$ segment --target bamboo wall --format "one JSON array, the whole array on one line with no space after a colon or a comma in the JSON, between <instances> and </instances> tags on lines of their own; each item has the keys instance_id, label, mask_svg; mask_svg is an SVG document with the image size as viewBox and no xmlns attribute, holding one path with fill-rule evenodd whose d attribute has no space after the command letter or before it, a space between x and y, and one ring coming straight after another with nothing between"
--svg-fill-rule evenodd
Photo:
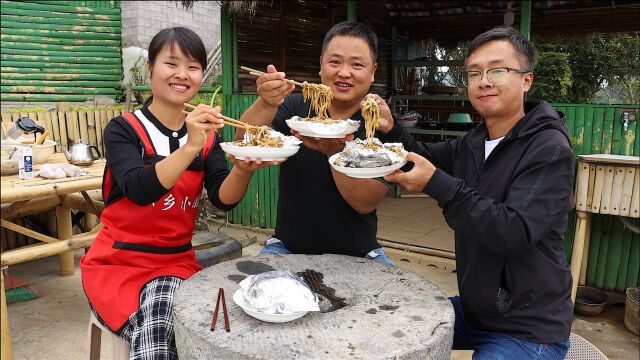
<instances>
[{"instance_id":1,"label":"bamboo wall","mask_svg":"<svg viewBox=\"0 0 640 360\"><path fill-rule=\"evenodd\" d=\"M53 102L64 101L87 101L98 97L119 98L123 92L118 88L123 74L121 62L121 20L119 0L99 1L29 0L31 1L3 1L0 7L1 30L0 57L2 78L0 88L0 100L5 101Z\"/></svg>"},{"instance_id":2,"label":"bamboo wall","mask_svg":"<svg viewBox=\"0 0 640 360\"><path fill-rule=\"evenodd\" d=\"M640 236L625 228L617 216L593 214L590 245L589 252L586 284L600 288L623 291L626 287L639 287L640 257ZM636 119L640 119L640 105L552 104L556 109L565 112L567 121L566 125L574 141L573 147L576 155L605 153L610 154L640 156L640 139L637 135L640 128L637 121L630 123L625 132L621 120L623 110L628 109L636 112ZM565 255L570 262L575 228L575 214L571 212L569 227L565 236ZM636 218L635 224L640 223Z\"/></svg>"}]
</instances>

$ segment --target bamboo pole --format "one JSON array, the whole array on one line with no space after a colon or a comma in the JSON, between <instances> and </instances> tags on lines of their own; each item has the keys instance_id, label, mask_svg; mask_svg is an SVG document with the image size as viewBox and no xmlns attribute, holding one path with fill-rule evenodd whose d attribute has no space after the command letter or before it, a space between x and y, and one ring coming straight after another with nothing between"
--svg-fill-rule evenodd
<instances>
[{"instance_id":1,"label":"bamboo pole","mask_svg":"<svg viewBox=\"0 0 640 360\"><path fill-rule=\"evenodd\" d=\"M26 10L48 11L53 12L84 14L90 14L94 16L101 15L108 15L120 17L120 8L95 8L91 7L75 6L52 4L44 4L16 2L7 2L1 5L7 9ZM24 13L31 13L30 11Z\"/></svg>"},{"instance_id":2,"label":"bamboo pole","mask_svg":"<svg viewBox=\"0 0 640 360\"><path fill-rule=\"evenodd\" d=\"M105 20L83 19L73 18L51 17L47 18L42 15L45 13L33 12L27 17L40 23L51 23L69 25L94 26L115 27L121 29L121 21ZM21 22L25 20L25 16L13 15L8 15L2 14L0 18L3 21Z\"/></svg>"},{"instance_id":3,"label":"bamboo pole","mask_svg":"<svg viewBox=\"0 0 640 360\"><path fill-rule=\"evenodd\" d=\"M98 95L113 95L120 94L122 91L111 88L92 88L70 87L57 87L35 86L0 86L0 91L4 93L31 93L56 94L75 94Z\"/></svg>"},{"instance_id":4,"label":"bamboo pole","mask_svg":"<svg viewBox=\"0 0 640 360\"><path fill-rule=\"evenodd\" d=\"M98 146L97 143L97 139L95 122L94 111L89 110L91 111L87 111L86 115L87 119L87 129L89 138L88 139L90 145Z\"/></svg>"},{"instance_id":5,"label":"bamboo pole","mask_svg":"<svg viewBox=\"0 0 640 360\"><path fill-rule=\"evenodd\" d=\"M72 209L78 210L96 215L99 215L104 209L104 204L102 201L98 201L94 199L91 199L91 204L89 204L85 198L81 195L76 193L66 195L64 200L63 205Z\"/></svg>"},{"instance_id":6,"label":"bamboo pole","mask_svg":"<svg viewBox=\"0 0 640 360\"><path fill-rule=\"evenodd\" d=\"M4 61L25 62L49 62L69 64L95 64L116 65L120 65L120 58L94 58L86 56L74 56L67 54L67 56L51 56L29 55L0 54L0 60Z\"/></svg>"},{"instance_id":7,"label":"bamboo pole","mask_svg":"<svg viewBox=\"0 0 640 360\"><path fill-rule=\"evenodd\" d=\"M30 43L36 43L40 40L40 43L49 45L72 46L93 46L120 47L121 45L118 40L107 40L97 39L93 40L81 39L52 38L36 36L14 35L3 34L0 37L4 42L5 38L8 41Z\"/></svg>"},{"instance_id":8,"label":"bamboo pole","mask_svg":"<svg viewBox=\"0 0 640 360\"><path fill-rule=\"evenodd\" d=\"M1 226L14 232L18 234L26 235L31 237L37 240L48 243L53 243L58 242L58 239L42 234L38 233L34 231L21 226L4 219L1 219L0 222Z\"/></svg>"},{"instance_id":9,"label":"bamboo pole","mask_svg":"<svg viewBox=\"0 0 640 360\"><path fill-rule=\"evenodd\" d=\"M56 19L60 18L69 19L81 19L86 20L120 22L121 18L120 14L93 14L70 12L63 12L41 9L24 9L15 7L9 7L9 5L14 5L8 2L7 6L3 4L2 14L24 17L24 16L31 17L36 17L52 18Z\"/></svg>"},{"instance_id":10,"label":"bamboo pole","mask_svg":"<svg viewBox=\"0 0 640 360\"><path fill-rule=\"evenodd\" d=\"M78 111L78 120L80 135L79 139L81 139L88 143L89 141L89 135L87 123L86 111Z\"/></svg>"},{"instance_id":11,"label":"bamboo pole","mask_svg":"<svg viewBox=\"0 0 640 360\"><path fill-rule=\"evenodd\" d=\"M43 80L52 82L57 81L57 82L64 81L73 80L78 82L87 81L98 84L113 81L120 81L120 75L87 74L55 74L35 73L31 74L17 73L5 73L3 70L3 82L6 80Z\"/></svg>"},{"instance_id":12,"label":"bamboo pole","mask_svg":"<svg viewBox=\"0 0 640 360\"><path fill-rule=\"evenodd\" d=\"M19 202L23 205L14 207L11 205L2 207L2 219L9 219L31 215L45 211L51 210L62 203L62 201L58 195L51 195L31 200L27 202Z\"/></svg>"},{"instance_id":13,"label":"bamboo pole","mask_svg":"<svg viewBox=\"0 0 640 360\"><path fill-rule=\"evenodd\" d=\"M68 75L69 74L92 75L103 75L120 76L122 73L122 69L118 67L114 66L106 68L87 68L74 66L74 68L61 68L54 66L46 66L39 68L33 68L33 64L29 63L29 65L24 67L19 65L9 66L8 62L4 62L0 68L3 73L18 73L22 74L26 69L30 69L31 73L35 75L47 75L45 76L60 74Z\"/></svg>"},{"instance_id":14,"label":"bamboo pole","mask_svg":"<svg viewBox=\"0 0 640 360\"><path fill-rule=\"evenodd\" d=\"M8 48L4 47L0 50L0 54L11 55L34 56L59 57L82 57L93 58L97 57L108 58L118 58L120 52L101 52L93 51L75 52L48 50L39 50L16 48Z\"/></svg>"},{"instance_id":15,"label":"bamboo pole","mask_svg":"<svg viewBox=\"0 0 640 360\"><path fill-rule=\"evenodd\" d=\"M11 21L7 20L8 21L3 21L3 25L10 29L31 29L41 31L74 31L97 34L116 34L120 35L121 27L116 27L88 25L76 25L62 24L54 22L48 23L42 23L32 22L28 23Z\"/></svg>"},{"instance_id":16,"label":"bamboo pole","mask_svg":"<svg viewBox=\"0 0 640 360\"><path fill-rule=\"evenodd\" d=\"M3 34L10 35L32 36L52 38L75 39L107 40L116 41L121 41L121 34L117 34L93 32L56 31L48 30L22 29L3 28Z\"/></svg>"},{"instance_id":17,"label":"bamboo pole","mask_svg":"<svg viewBox=\"0 0 640 360\"><path fill-rule=\"evenodd\" d=\"M0 96L0 101L17 101L40 102L49 102L70 101L74 102L81 101L89 101L93 99L96 95L88 95L66 94L60 94L56 95L52 94L31 94L27 93L23 94L12 94L2 93ZM104 95L110 97L114 95Z\"/></svg>"},{"instance_id":18,"label":"bamboo pole","mask_svg":"<svg viewBox=\"0 0 640 360\"><path fill-rule=\"evenodd\" d=\"M576 233L574 240L570 266L572 278L572 287L571 296L572 302L575 302L578 284L581 270L581 266L586 266L586 264L582 264L584 246L587 241L586 237L591 236L586 231L591 218L591 212L576 211L577 218L576 229Z\"/></svg>"},{"instance_id":19,"label":"bamboo pole","mask_svg":"<svg viewBox=\"0 0 640 360\"><path fill-rule=\"evenodd\" d=\"M81 80L43 80L7 79L3 78L2 82L3 86L24 86L47 87L65 88L70 87L83 87L100 89L104 88L109 89L120 88L118 81Z\"/></svg>"},{"instance_id":20,"label":"bamboo pole","mask_svg":"<svg viewBox=\"0 0 640 360\"><path fill-rule=\"evenodd\" d=\"M0 302L0 316L1 326L0 355L1 360L13 360L11 339L9 330L8 317L5 292L5 287L4 280L3 271L0 271L0 293L1 297Z\"/></svg>"},{"instance_id":21,"label":"bamboo pole","mask_svg":"<svg viewBox=\"0 0 640 360\"><path fill-rule=\"evenodd\" d=\"M63 205L56 207L56 217L58 233L58 239L63 240L67 240L72 238L73 233L71 215L71 209ZM59 258L60 276L70 276L74 274L74 260L73 251L59 252Z\"/></svg>"},{"instance_id":22,"label":"bamboo pole","mask_svg":"<svg viewBox=\"0 0 640 360\"><path fill-rule=\"evenodd\" d=\"M22 42L3 41L3 47L1 51L8 54L34 55L55 56L68 56L71 54L103 54L107 57L114 57L114 52L107 46L81 46L50 44ZM119 54L119 52L115 52L115 54Z\"/></svg>"},{"instance_id":23,"label":"bamboo pole","mask_svg":"<svg viewBox=\"0 0 640 360\"><path fill-rule=\"evenodd\" d=\"M378 239L378 243L382 246L391 248L399 250L403 250L423 254L443 258L455 260L456 258L454 252L443 250L413 245L400 243L388 240Z\"/></svg>"},{"instance_id":24,"label":"bamboo pole","mask_svg":"<svg viewBox=\"0 0 640 360\"><path fill-rule=\"evenodd\" d=\"M105 156L103 141L103 133L104 129L102 123L100 112L99 110L93 110L95 125L96 139L98 148L101 150L101 155Z\"/></svg>"},{"instance_id":25,"label":"bamboo pole","mask_svg":"<svg viewBox=\"0 0 640 360\"><path fill-rule=\"evenodd\" d=\"M35 260L46 257L68 253L73 254L73 251L77 249L89 247L91 245L101 226L98 226L96 231L76 235L71 239L66 240L51 244L37 245L11 251L8 251L1 254L1 262L3 266L13 265Z\"/></svg>"},{"instance_id":26,"label":"bamboo pole","mask_svg":"<svg viewBox=\"0 0 640 360\"><path fill-rule=\"evenodd\" d=\"M67 123L67 130L69 138L73 144L80 137L78 123L78 113L75 111L66 111L65 115Z\"/></svg>"},{"instance_id":27,"label":"bamboo pole","mask_svg":"<svg viewBox=\"0 0 640 360\"><path fill-rule=\"evenodd\" d=\"M109 69L122 71L119 67L121 63L89 63L55 62L39 62L44 59L37 59L22 57L21 60L15 58L19 56L14 56L10 59L2 59L2 57L8 57L5 55L0 57L2 60L2 66L6 67L45 69L49 68L62 69L96 69L100 70Z\"/></svg>"}]
</instances>

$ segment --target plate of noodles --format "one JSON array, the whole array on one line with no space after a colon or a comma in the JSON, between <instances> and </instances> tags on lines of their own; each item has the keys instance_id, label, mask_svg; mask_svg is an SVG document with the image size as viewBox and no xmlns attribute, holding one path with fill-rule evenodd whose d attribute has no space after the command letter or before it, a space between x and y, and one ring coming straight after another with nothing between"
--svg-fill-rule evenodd
<instances>
[{"instance_id":1,"label":"plate of noodles","mask_svg":"<svg viewBox=\"0 0 640 360\"><path fill-rule=\"evenodd\" d=\"M375 178L384 176L390 174L399 169L406 164L405 158L407 153L404 149L402 143L388 143L382 144L377 138L363 140L359 139L347 142L343 151L332 156L328 160L331 166L337 171L354 178Z\"/></svg>"},{"instance_id":2,"label":"plate of noodles","mask_svg":"<svg viewBox=\"0 0 640 360\"><path fill-rule=\"evenodd\" d=\"M348 119L342 120L331 119L328 115L328 110L331 104L333 97L333 92L329 86L322 84L316 84L304 82L302 87L303 101L310 101L309 108L309 112L307 117L294 116L290 119L286 120L287 125L292 129L304 136L322 138L342 138L358 130L360 125L360 121ZM311 114L312 109L317 115L312 117Z\"/></svg>"},{"instance_id":3,"label":"plate of noodles","mask_svg":"<svg viewBox=\"0 0 640 360\"><path fill-rule=\"evenodd\" d=\"M408 154L401 143L383 143L374 136L379 124L380 114L380 107L374 99L370 98L361 103L361 110L365 123L366 139L357 139L347 142L342 152L335 154L329 158L330 165L337 171L355 178L373 178L385 176L399 169L406 164L406 155Z\"/></svg>"},{"instance_id":4,"label":"plate of noodles","mask_svg":"<svg viewBox=\"0 0 640 360\"><path fill-rule=\"evenodd\" d=\"M247 158L251 160L260 159L264 161L282 161L295 154L299 149L300 140L293 136L286 136L265 126L261 127L253 127L248 129L243 139L231 142L224 142L220 144L223 151L239 160Z\"/></svg>"},{"instance_id":5,"label":"plate of noodles","mask_svg":"<svg viewBox=\"0 0 640 360\"><path fill-rule=\"evenodd\" d=\"M298 116L295 116L290 119L286 120L287 125L292 129L304 136L322 138L342 138L356 131L360 126L360 121L348 119L344 120L322 119L323 120L303 118Z\"/></svg>"}]
</instances>

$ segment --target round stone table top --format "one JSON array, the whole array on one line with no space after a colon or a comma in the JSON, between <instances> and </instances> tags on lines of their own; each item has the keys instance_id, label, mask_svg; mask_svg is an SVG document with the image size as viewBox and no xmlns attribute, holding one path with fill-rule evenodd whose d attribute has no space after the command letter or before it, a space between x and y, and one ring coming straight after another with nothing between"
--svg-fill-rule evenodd
<instances>
[{"instance_id":1,"label":"round stone table top","mask_svg":"<svg viewBox=\"0 0 640 360\"><path fill-rule=\"evenodd\" d=\"M429 281L403 269L360 258L338 255L268 255L270 256L245 257L221 263L204 269L183 283L174 297L174 314L176 341L180 359L351 359L449 359L453 337L454 313L452 306L441 290ZM310 312L302 318L286 323L271 323L258 320L246 314L232 299L233 294L239 287L238 283L247 276L274 270L291 270L302 276L320 299L321 312ZM209 331L219 287L224 288L231 332L225 332L221 304L215 331Z\"/></svg>"}]
</instances>

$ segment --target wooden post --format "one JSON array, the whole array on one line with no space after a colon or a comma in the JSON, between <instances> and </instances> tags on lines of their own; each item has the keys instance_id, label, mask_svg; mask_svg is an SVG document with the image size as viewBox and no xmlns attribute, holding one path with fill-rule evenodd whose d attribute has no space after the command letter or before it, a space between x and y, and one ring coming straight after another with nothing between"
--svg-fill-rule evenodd
<instances>
[{"instance_id":1,"label":"wooden post","mask_svg":"<svg viewBox=\"0 0 640 360\"><path fill-rule=\"evenodd\" d=\"M129 85L125 91L125 97L126 95L125 102L125 112L131 112L131 88Z\"/></svg>"},{"instance_id":2,"label":"wooden post","mask_svg":"<svg viewBox=\"0 0 640 360\"><path fill-rule=\"evenodd\" d=\"M587 229L591 220L591 213L583 211L576 211L577 216L576 233L574 240L571 262L572 287L571 296L572 302L575 302L576 295L581 269L583 257L584 246L587 241L586 239L590 234L587 233Z\"/></svg>"},{"instance_id":3,"label":"wooden post","mask_svg":"<svg viewBox=\"0 0 640 360\"><path fill-rule=\"evenodd\" d=\"M56 216L58 232L58 239L63 240L72 238L72 230L71 209L63 205L61 205L56 207ZM60 264L60 276L72 276L74 273L74 251L68 251L58 255Z\"/></svg>"},{"instance_id":4,"label":"wooden post","mask_svg":"<svg viewBox=\"0 0 640 360\"><path fill-rule=\"evenodd\" d=\"M0 333L1 338L0 343L0 360L13 360L11 341L9 330L8 318L5 292L4 277L1 270L0 273L0 293L1 297L0 302L0 313L1 329Z\"/></svg>"}]
</instances>

